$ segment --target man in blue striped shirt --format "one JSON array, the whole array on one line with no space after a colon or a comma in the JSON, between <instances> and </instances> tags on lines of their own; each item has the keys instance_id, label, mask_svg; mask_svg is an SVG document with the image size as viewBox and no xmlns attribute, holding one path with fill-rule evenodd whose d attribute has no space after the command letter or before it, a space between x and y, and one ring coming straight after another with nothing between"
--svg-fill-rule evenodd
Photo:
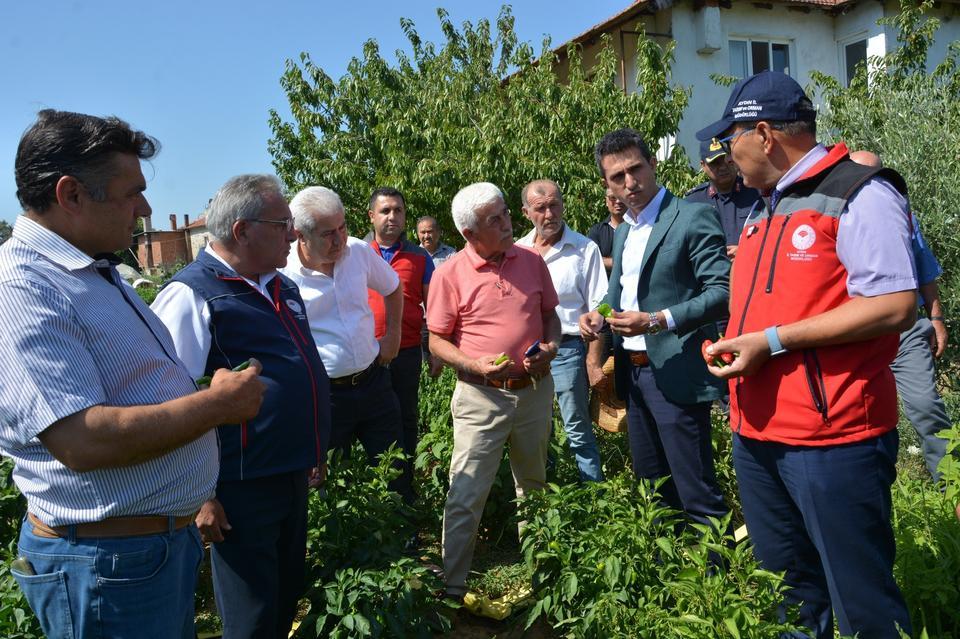
<instances>
[{"instance_id":1,"label":"man in blue striped shirt","mask_svg":"<svg viewBox=\"0 0 960 639\"><path fill-rule=\"evenodd\" d=\"M154 157L159 143L120 120L44 109L20 141L15 162L17 194L24 210L9 239L0 249L0 429L0 450L15 461L14 479L29 505L19 542L20 559L12 571L49 637L193 637L193 599L202 546L192 517L212 492L218 472L216 436L211 429L222 423L239 423L258 414L264 390L258 361L241 373L217 370L208 389L200 392L177 356L168 331L103 257L128 247L138 218L151 214L139 161Z\"/></svg>"}]
</instances>

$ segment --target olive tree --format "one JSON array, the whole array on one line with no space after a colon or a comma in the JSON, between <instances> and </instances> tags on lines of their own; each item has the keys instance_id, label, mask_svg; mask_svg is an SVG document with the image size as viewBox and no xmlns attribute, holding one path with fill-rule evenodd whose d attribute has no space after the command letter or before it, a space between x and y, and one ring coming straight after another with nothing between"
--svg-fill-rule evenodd
<instances>
[{"instance_id":1,"label":"olive tree","mask_svg":"<svg viewBox=\"0 0 960 639\"><path fill-rule=\"evenodd\" d=\"M814 79L824 98L825 106L819 120L823 138L846 141L851 150L866 149L878 153L886 165L899 171L907 181L911 204L920 222L924 235L945 271L939 283L949 325L956 336L960 324L950 321L960 310L960 235L956 232L960 225L960 73L957 68L956 57L960 43L954 41L945 60L932 70L928 70L927 52L939 27L939 21L925 14L932 2L918 4L905 0L898 16L880 21L898 27L898 48L883 57L872 58L867 65L862 65L850 87L844 89L836 80L821 74ZM955 336L944 362L958 362ZM943 367L950 374L942 378L952 380L955 365Z\"/></svg>"}]
</instances>

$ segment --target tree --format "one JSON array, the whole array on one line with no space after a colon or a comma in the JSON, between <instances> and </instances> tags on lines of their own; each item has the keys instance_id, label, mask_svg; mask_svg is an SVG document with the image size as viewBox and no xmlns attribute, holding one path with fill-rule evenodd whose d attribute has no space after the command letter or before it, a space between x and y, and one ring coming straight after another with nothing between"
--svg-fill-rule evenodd
<instances>
[{"instance_id":1,"label":"tree","mask_svg":"<svg viewBox=\"0 0 960 639\"><path fill-rule=\"evenodd\" d=\"M885 56L872 58L860 68L849 88L842 87L834 78L816 73L814 80L824 99L825 107L818 120L823 139L844 140L852 150L865 149L879 153L885 165L900 171L908 185L911 204L920 221L923 233L945 271L939 282L948 321L960 311L957 295L960 290L960 236L956 231L960 223L960 73L956 64L960 42L951 43L945 60L929 73L927 54L939 26L938 20L925 15L933 3L902 0L900 14L880 21L899 30L898 48ZM958 324L951 323L953 337L941 368L943 381L954 382L958 350Z\"/></svg>"},{"instance_id":2,"label":"tree","mask_svg":"<svg viewBox=\"0 0 960 639\"><path fill-rule=\"evenodd\" d=\"M0 244L2 244L10 238L12 233L12 227L9 223L4 220L0 220Z\"/></svg>"},{"instance_id":3,"label":"tree","mask_svg":"<svg viewBox=\"0 0 960 639\"><path fill-rule=\"evenodd\" d=\"M562 82L554 68L555 57L545 40L538 60L531 45L517 42L511 10L506 6L501 9L494 36L489 21L465 22L459 31L442 8L438 14L446 41L439 46L421 40L410 20L400 20L412 52L398 51L396 66L382 59L375 39L366 41L362 59L353 58L344 77L335 82L303 52L298 63L289 60L282 80L294 122L285 122L274 109L269 116L274 137L268 142L277 173L291 192L315 183L337 190L344 201L352 234L362 235L366 226L367 197L375 187L390 185L404 191L411 219L428 213L437 217L448 239L458 238L448 211L453 196L461 187L476 181L494 181L505 193L516 223L521 222L519 192L529 180L545 177L555 180L563 191L569 225L582 232L603 215L603 190L592 155L595 142L606 132L627 125L639 130L654 147L664 135L675 133L690 93L670 83L671 46L664 49L645 37L639 38L637 61L639 94L624 94L616 80L616 57L608 39L588 75L576 46L569 47L569 72ZM683 150L678 144L669 159L658 166L663 180L681 190L691 184L693 176Z\"/></svg>"}]
</instances>

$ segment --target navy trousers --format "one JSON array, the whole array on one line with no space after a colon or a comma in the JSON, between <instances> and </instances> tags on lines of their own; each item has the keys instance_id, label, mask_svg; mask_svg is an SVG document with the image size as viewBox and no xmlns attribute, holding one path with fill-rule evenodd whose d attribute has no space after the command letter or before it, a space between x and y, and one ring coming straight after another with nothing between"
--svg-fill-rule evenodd
<instances>
[{"instance_id":1,"label":"navy trousers","mask_svg":"<svg viewBox=\"0 0 960 639\"><path fill-rule=\"evenodd\" d=\"M819 447L805 447L753 440L734 435L733 454L746 524L758 559L766 570L785 571L789 602L800 604L800 620L819 639L833 638L833 612L842 635L874 639L897 638L897 625L910 634L910 619L902 596L893 577L895 545L891 521L891 486L894 481L898 442L896 429L882 436L853 444Z\"/></svg>"},{"instance_id":2,"label":"navy trousers","mask_svg":"<svg viewBox=\"0 0 960 639\"><path fill-rule=\"evenodd\" d=\"M651 368L631 366L631 386L627 399L628 435L634 472L637 478L652 480L669 477L660 489L664 502L674 509L686 512L695 522L708 523L708 517L722 518L729 512L716 481L711 440L710 419L710 402L687 405L676 404L667 399L657 386Z\"/></svg>"},{"instance_id":3,"label":"navy trousers","mask_svg":"<svg viewBox=\"0 0 960 639\"><path fill-rule=\"evenodd\" d=\"M304 590L307 518L307 469L290 473L252 479L222 482L217 485L217 498L221 503L232 529L224 533L224 541L212 545L211 556L215 598L223 623L223 639L248 639L287 638L296 614L298 602Z\"/></svg>"}]
</instances>

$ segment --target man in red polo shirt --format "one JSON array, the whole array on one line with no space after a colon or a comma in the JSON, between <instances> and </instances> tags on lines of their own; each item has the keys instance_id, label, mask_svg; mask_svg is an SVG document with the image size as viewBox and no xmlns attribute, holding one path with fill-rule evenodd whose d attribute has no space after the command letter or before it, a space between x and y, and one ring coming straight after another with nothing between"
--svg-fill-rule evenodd
<instances>
[{"instance_id":1,"label":"man in red polo shirt","mask_svg":"<svg viewBox=\"0 0 960 639\"><path fill-rule=\"evenodd\" d=\"M458 372L458 382L451 401L454 435L449 488L444 514L442 549L447 593L454 598L464 595L477 532L485 502L499 466L505 442L510 441L510 458L518 499L528 491L545 488L545 468L551 423L554 387L549 364L557 353L562 328L555 309L559 302L547 266L537 252L513 246L511 217L500 190L491 183L479 183L463 188L452 200L452 214L456 226L466 241L466 247L451 258L436 272L427 311L431 353Z\"/></svg>"},{"instance_id":2,"label":"man in red polo shirt","mask_svg":"<svg viewBox=\"0 0 960 639\"><path fill-rule=\"evenodd\" d=\"M421 339L424 316L424 308L434 267L433 261L424 249L402 237L406 220L405 200L401 192L394 188L385 187L376 189L371 195L368 212L373 228L372 248L385 259L399 276L403 290L403 305L400 346L397 356L389 364L393 389L400 402L403 431L403 449L407 457L407 471L412 477L412 467L417 445L419 404L418 399L420 372L422 360ZM386 333L386 314L383 297L375 291L369 289L369 303L375 319L375 336L379 339Z\"/></svg>"}]
</instances>

